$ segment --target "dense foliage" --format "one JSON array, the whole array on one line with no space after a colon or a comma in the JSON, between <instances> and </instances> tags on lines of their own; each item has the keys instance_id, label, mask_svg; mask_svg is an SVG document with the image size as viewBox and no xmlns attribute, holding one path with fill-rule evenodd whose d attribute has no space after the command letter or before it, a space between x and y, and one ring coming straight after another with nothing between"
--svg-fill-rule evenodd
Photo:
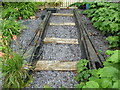
<instances>
[{"instance_id":1,"label":"dense foliage","mask_svg":"<svg viewBox=\"0 0 120 90\"><path fill-rule=\"evenodd\" d=\"M39 4L40 3L30 2L15 2L7 3L9 2L4 2L3 5L2 18L8 18L12 17L16 19L18 19L20 17L24 19L30 18L29 17L34 15L34 14L38 8L37 8Z\"/></svg>"},{"instance_id":2,"label":"dense foliage","mask_svg":"<svg viewBox=\"0 0 120 90\"><path fill-rule=\"evenodd\" d=\"M10 38L11 40L13 35L18 35L21 31L23 28L18 20L21 19L26 19L30 17L31 16L33 16L36 11L39 4L41 5L45 3L38 2L40 3L30 2L3 2L2 5L3 5L2 9L3 7L2 14L2 18L0 26L1 27L0 30L1 34L2 32L2 37L3 39L7 39L8 42L10 42Z\"/></svg>"},{"instance_id":3,"label":"dense foliage","mask_svg":"<svg viewBox=\"0 0 120 90\"><path fill-rule=\"evenodd\" d=\"M25 87L25 80L28 75L27 71L29 70L24 69L23 64L24 64L24 60L23 57L18 54L15 53L11 54L8 55L12 55L8 57L7 55L4 59L7 59L5 60L7 61L3 62L2 69L2 73L5 77L3 87L6 88L20 88L21 86L21 88Z\"/></svg>"},{"instance_id":4,"label":"dense foliage","mask_svg":"<svg viewBox=\"0 0 120 90\"><path fill-rule=\"evenodd\" d=\"M93 25L97 28L101 30L104 34L108 33L108 32L115 35L120 35L120 32L117 31L119 31L118 24L120 23L118 11L119 9L117 5L118 4L115 4L111 3L113 4L109 3L111 4L102 3L99 3L91 5L91 9L84 11L85 14L88 14L88 17L91 17L94 24Z\"/></svg>"},{"instance_id":5,"label":"dense foliage","mask_svg":"<svg viewBox=\"0 0 120 90\"><path fill-rule=\"evenodd\" d=\"M1 21L2 24L0 24L0 28L1 26L0 31L2 33L2 37L3 41L5 38L9 44L12 39L13 35L19 35L21 31L24 27L22 27L20 22L16 22L14 19L10 19L6 20L7 19Z\"/></svg>"},{"instance_id":6,"label":"dense foliage","mask_svg":"<svg viewBox=\"0 0 120 90\"><path fill-rule=\"evenodd\" d=\"M75 2L77 3L70 4L69 7L70 7L74 6L79 7L86 4L86 2L81 2L83 3Z\"/></svg>"},{"instance_id":7,"label":"dense foliage","mask_svg":"<svg viewBox=\"0 0 120 90\"><path fill-rule=\"evenodd\" d=\"M109 36L106 40L108 40L110 44L110 47L118 47L119 45L119 39L118 39L120 35L120 30L119 26L120 24L119 13L119 9L118 5L120 4L112 3L91 3L90 6L91 4L91 8L87 10L86 10L82 13L87 14L88 17L92 18L93 25L98 29L104 33L102 34ZM114 39L111 39L112 38Z\"/></svg>"},{"instance_id":8,"label":"dense foliage","mask_svg":"<svg viewBox=\"0 0 120 90\"><path fill-rule=\"evenodd\" d=\"M92 19L93 25L95 27L101 31L104 35L109 36L106 40L109 42L111 48L112 47L118 47L119 45L120 27L119 29L120 22L119 15L119 6L120 4L118 3L101 2L97 2L93 3L94 2L87 3L89 2L84 2L82 3L76 3L69 5L71 6L75 6L79 7L86 4L90 4L90 9L85 10L83 13L83 14L87 14L88 17Z\"/></svg>"},{"instance_id":9,"label":"dense foliage","mask_svg":"<svg viewBox=\"0 0 120 90\"><path fill-rule=\"evenodd\" d=\"M118 57L120 50L113 51L109 51L109 49L106 53L106 54L111 55L104 63L104 67L102 68L100 68L96 70L90 70L86 67L88 62L88 60L80 60L78 64L77 65L78 70L77 71L78 73L76 77L74 78L79 81L80 81L80 84L78 84L77 83L76 88L118 88L118 84L120 83L120 76L119 78L120 69L119 65L120 63L120 59Z\"/></svg>"}]
</instances>

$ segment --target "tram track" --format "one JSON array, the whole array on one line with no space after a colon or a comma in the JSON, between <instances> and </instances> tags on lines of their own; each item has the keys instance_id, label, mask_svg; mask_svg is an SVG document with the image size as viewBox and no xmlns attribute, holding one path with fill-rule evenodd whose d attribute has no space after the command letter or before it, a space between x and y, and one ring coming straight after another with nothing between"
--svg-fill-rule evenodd
<instances>
[{"instance_id":1,"label":"tram track","mask_svg":"<svg viewBox=\"0 0 120 90\"><path fill-rule=\"evenodd\" d=\"M74 10L74 14L62 14L66 16L68 15L69 16L73 16L75 17L75 21L76 21L75 25L77 25L79 36L78 40L81 45L79 46L82 47L83 47L84 51L82 50L83 51L81 56L83 56L82 59L86 59L90 60L92 59L90 55L90 53L92 52L88 51L88 47L87 42L89 42L94 50L94 52L95 52L98 59L97 59L100 66L101 68L102 66L102 60L100 59L104 59L100 57L102 56L99 56L100 54L99 55L95 48L91 40L90 39L85 27L82 22L83 22L81 18L79 18L79 13L78 15L77 10ZM36 29L36 34L35 32L34 36L28 46L28 47L32 44L30 43L34 43L32 42L36 43L34 45L34 50L31 56L30 61L30 62L34 62L34 61L38 55L36 55L36 52L40 52L39 51L43 44L44 39L45 35L44 37L46 30L45 30L47 26L48 28L50 17L51 19L51 15L56 15L60 16L60 14L54 13L53 14L50 12L49 11L45 18L41 23L37 30ZM94 64L93 66L90 66L92 70L93 67L94 69L96 68ZM26 48L25 52L24 53L28 52L27 51L29 48ZM93 63L95 63L94 61Z\"/></svg>"},{"instance_id":2,"label":"tram track","mask_svg":"<svg viewBox=\"0 0 120 90\"><path fill-rule=\"evenodd\" d=\"M59 26L67 26L65 25L69 26L74 25L77 27L78 37L78 43L77 43L79 47L81 50L81 59L85 59L89 60L89 63L88 68L92 69L96 69L102 67L103 67L102 61L103 59L103 57L99 55L95 48L93 44L93 43L89 37L89 34L88 34L81 18L80 18L78 13L76 9L74 11L73 9L73 14L61 14L61 15L59 13L54 13L48 12L46 16L42 22L41 23L39 27L34 35L34 36L31 41L29 45L34 42L34 48L32 52L31 50L32 54L30 58L30 63L32 63L32 66L36 66L35 71L52 71L50 70L55 71L72 71L77 69L76 67L76 63L79 61L59 60L61 61L53 60L54 61L48 60L43 60L39 58L42 58L42 54L43 54L42 48L44 44L48 44L46 43L45 42L47 30L47 27L55 25L56 27ZM61 24L54 23L50 23L51 16L60 16L62 15L68 17L66 16L72 17L70 16L74 17L75 21L75 24L67 23L68 24L64 23L59 23ZM67 39L59 38L51 38L47 37L48 43L52 43L61 44L61 45L63 44L67 45L65 44L74 44L73 42L68 41L70 43L67 43ZM30 50L29 49L28 47L25 52L25 53ZM64 66L59 65L61 64L59 63L64 63ZM65 64L66 61L69 64L67 65ZM41 66L46 66L46 68L44 67L42 68ZM55 68L55 66L57 66L60 68ZM70 65L70 63L73 63L73 65ZM70 40L72 41L73 39L69 39ZM66 68L65 65L67 66ZM42 61L42 65L41 63ZM50 40L52 41L49 41ZM71 49L72 51L72 48Z\"/></svg>"}]
</instances>

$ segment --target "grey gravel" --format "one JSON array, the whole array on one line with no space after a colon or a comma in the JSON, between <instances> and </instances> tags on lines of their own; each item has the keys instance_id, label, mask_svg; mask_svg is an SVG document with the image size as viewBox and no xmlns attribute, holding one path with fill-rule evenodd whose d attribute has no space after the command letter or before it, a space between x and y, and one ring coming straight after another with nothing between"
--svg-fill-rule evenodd
<instances>
[{"instance_id":1,"label":"grey gravel","mask_svg":"<svg viewBox=\"0 0 120 90\"><path fill-rule=\"evenodd\" d=\"M73 88L76 83L77 85L77 81L76 81L72 78L76 75L72 72L66 71L65 72L57 71L39 71L41 72L36 72L33 77L34 78L32 84L31 82L30 87L35 88L35 87L39 88L43 88L45 84L46 85L50 86L54 88L58 88L62 86L66 87L67 88ZM80 60L81 58L81 52L79 44L78 45L66 44L54 44L54 43L48 44L44 44L41 50L43 53L41 55L39 60L69 60L73 61L74 60ZM77 27L75 26L50 26L47 28L47 32L45 36L45 37L49 37L62 38L71 39L69 38L76 39L78 38ZM56 16L52 16L51 20L49 21L52 23L61 23L65 22L67 23L71 22L73 23L75 22L73 17L67 16L69 17ZM71 10L61 10L57 13L70 13L73 11Z\"/></svg>"},{"instance_id":2,"label":"grey gravel","mask_svg":"<svg viewBox=\"0 0 120 90\"><path fill-rule=\"evenodd\" d=\"M70 16L52 16L50 20L50 22L55 23L74 23L74 18Z\"/></svg>"},{"instance_id":3,"label":"grey gravel","mask_svg":"<svg viewBox=\"0 0 120 90\"><path fill-rule=\"evenodd\" d=\"M74 73L69 71L65 72L59 71L39 71L41 72L36 72L33 77L33 81L30 85L29 87L34 88L42 88L46 85L47 85L54 88L58 88L62 86L66 87L67 88L73 88L76 83L77 85L77 82L72 78L76 75Z\"/></svg>"},{"instance_id":4,"label":"grey gravel","mask_svg":"<svg viewBox=\"0 0 120 90\"><path fill-rule=\"evenodd\" d=\"M42 20L41 21L41 17L42 13L45 13L45 11L40 11L42 12L37 12L35 16L39 17L38 18L34 20L34 19L21 20L20 22L22 23L22 26L26 27L28 27L23 30L22 31L20 35L18 36L17 43L14 41L11 42L11 47L16 50L19 51L23 51L24 48L28 47L28 45L31 41L31 40L34 36L34 34Z\"/></svg>"},{"instance_id":5,"label":"grey gravel","mask_svg":"<svg viewBox=\"0 0 120 90\"><path fill-rule=\"evenodd\" d=\"M65 44L67 45L61 44L44 44L42 48L43 52L41 56L42 58L39 59L46 60L73 60L71 61L76 60L80 60L81 58L81 53L80 46L78 45L71 45Z\"/></svg>"},{"instance_id":6,"label":"grey gravel","mask_svg":"<svg viewBox=\"0 0 120 90\"><path fill-rule=\"evenodd\" d=\"M64 10L60 9L62 10L58 10L58 13L68 13L66 14L70 13L68 14L73 14L73 9L68 10L62 9Z\"/></svg>"},{"instance_id":7,"label":"grey gravel","mask_svg":"<svg viewBox=\"0 0 120 90\"><path fill-rule=\"evenodd\" d=\"M50 37L63 38L67 38L70 39L68 38L78 39L78 35L76 26L68 26L70 27L66 26L49 26L47 29L46 37ZM53 28L54 28L54 29L53 30Z\"/></svg>"}]
</instances>

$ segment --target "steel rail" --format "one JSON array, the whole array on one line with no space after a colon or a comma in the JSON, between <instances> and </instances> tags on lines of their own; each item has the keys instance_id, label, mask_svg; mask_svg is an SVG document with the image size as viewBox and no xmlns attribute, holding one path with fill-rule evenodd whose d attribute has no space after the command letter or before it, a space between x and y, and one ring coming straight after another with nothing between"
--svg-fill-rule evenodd
<instances>
[{"instance_id":1,"label":"steel rail","mask_svg":"<svg viewBox=\"0 0 120 90\"><path fill-rule=\"evenodd\" d=\"M75 22L78 29L78 34L79 32L78 39L79 37L78 42L80 43L81 53L81 57L82 59L86 59L90 61L89 62L88 67L91 69L96 69L100 67L103 67L102 59L103 59L98 53L93 44L93 43L90 38L87 32L86 28L83 23L82 19L80 18L78 13L76 9L74 9L73 13L74 11ZM52 14L50 13L52 12L48 12L47 16L44 19L41 23L39 27L34 36L29 45L30 45L34 40L35 42L34 48L32 54L30 58L30 64L31 62L33 67L34 66L37 60L38 60L42 53L42 50L41 49L43 45L43 40L46 33L47 32L46 29L48 25L48 23ZM93 52L90 52L90 50L93 51ZM93 53L95 54L90 54L92 53L95 52Z\"/></svg>"},{"instance_id":2,"label":"steel rail","mask_svg":"<svg viewBox=\"0 0 120 90\"><path fill-rule=\"evenodd\" d=\"M73 10L75 18L77 27L78 27L78 31L80 34L79 38L79 42L82 42L80 43L81 45L82 56L81 54L83 60L84 59L88 59L89 61L89 68L92 69L96 69L102 67L103 67L102 59L103 60L104 59L101 55L100 57L100 53L99 55L96 49L93 44L93 43L90 38L87 32L87 30L84 24L83 25L83 21L79 15L77 10L75 8L74 11ZM92 53L94 53L95 52L94 56L95 55L94 57ZM90 52L90 50L92 51L94 52Z\"/></svg>"},{"instance_id":3,"label":"steel rail","mask_svg":"<svg viewBox=\"0 0 120 90\"><path fill-rule=\"evenodd\" d=\"M77 30L79 34L78 39L79 37L78 42L80 43L81 53L81 57L82 59L86 59L89 60L89 64L86 66L90 69L96 69L100 67L103 67L102 60L101 62L101 58L98 54L91 40L90 39L85 27L83 24L83 22L81 18L80 18L78 13L77 10L72 11L74 12L75 21L76 25L78 28L78 30ZM44 19L41 23L36 32L34 35L34 36L28 46L30 46L32 42L35 42L34 48L31 56L30 59L31 66L35 66L36 63L40 56L41 56L42 52L41 47L42 49L43 44L43 40L46 33L47 32L46 29L48 25L48 23L52 14L50 13L52 12L48 12L48 13ZM93 49L92 50L96 53L97 59L97 61L92 59L95 59L91 57L94 57L92 56L91 55L90 48L87 47L89 47L88 43L90 44ZM31 71L30 69L28 73L29 75L33 73L32 69ZM96 64L96 61L99 65L99 67L98 67L94 64ZM26 77L25 83L28 79L29 81L29 77ZM27 48L26 51L24 53L28 50Z\"/></svg>"},{"instance_id":4,"label":"steel rail","mask_svg":"<svg viewBox=\"0 0 120 90\"><path fill-rule=\"evenodd\" d=\"M33 38L32 38L30 43L29 43L28 47L29 46L32 44L33 41L35 43L33 47L34 48L30 57L29 62L29 64L30 62L33 67L34 65L34 64L36 61L39 55L38 54L38 53L42 47L43 43L42 42L44 38L44 36L46 32L46 28L48 24L49 20L51 16L51 12L48 12L46 16L39 26L38 27L38 28L35 33ZM29 52L29 48L27 47L25 51L24 50L24 55L28 50Z\"/></svg>"}]
</instances>

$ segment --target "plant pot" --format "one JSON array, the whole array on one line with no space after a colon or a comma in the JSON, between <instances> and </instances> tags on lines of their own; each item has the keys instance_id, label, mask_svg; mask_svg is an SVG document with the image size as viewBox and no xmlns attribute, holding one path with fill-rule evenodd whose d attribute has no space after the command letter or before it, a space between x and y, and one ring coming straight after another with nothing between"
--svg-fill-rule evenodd
<instances>
[{"instance_id":1,"label":"plant pot","mask_svg":"<svg viewBox=\"0 0 120 90\"><path fill-rule=\"evenodd\" d=\"M49 11L51 11L51 13L56 13L57 11L57 9L55 8L46 8L47 13Z\"/></svg>"}]
</instances>

